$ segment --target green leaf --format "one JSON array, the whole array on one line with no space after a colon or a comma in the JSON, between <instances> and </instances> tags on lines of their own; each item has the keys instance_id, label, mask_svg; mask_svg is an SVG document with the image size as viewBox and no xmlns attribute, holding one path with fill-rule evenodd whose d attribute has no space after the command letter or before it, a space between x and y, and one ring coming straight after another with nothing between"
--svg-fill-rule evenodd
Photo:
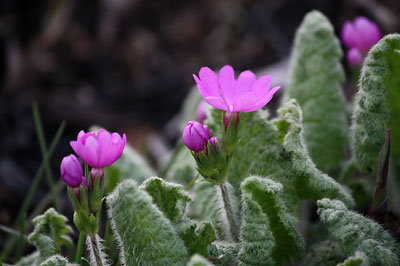
<instances>
[{"instance_id":1,"label":"green leaf","mask_svg":"<svg viewBox=\"0 0 400 266\"><path fill-rule=\"evenodd\" d=\"M258 176L252 176L245 179L242 184L242 195L250 194L252 200L257 204L258 204L262 211L268 218L267 224L272 235L275 243L273 244L265 239L268 238L268 232L263 231L261 226L260 231L252 232L252 234L248 234L243 230L242 235L244 239L244 246L249 246L253 237L254 240L253 234L264 234L264 249L254 250L255 254L261 254L261 252L268 252L264 256L270 255L274 261L266 262L260 259L258 265L265 263L264 265L281 265L285 262L290 262L295 258L299 258L303 252L304 246L303 240L296 231L295 226L298 220L290 214L280 198L283 188L281 184L267 178L263 178ZM241 248L241 255L244 252L243 247ZM248 266L253 264L244 264Z\"/></svg>"},{"instance_id":2,"label":"green leaf","mask_svg":"<svg viewBox=\"0 0 400 266\"><path fill-rule=\"evenodd\" d=\"M342 55L340 43L335 36L333 27L327 18L318 11L311 11L306 15L297 31L289 68L289 81L286 98L293 98L297 100L303 111L303 132L306 145L311 157L318 169L326 171L338 168L343 160L348 141L348 129L346 101L340 85L344 79L344 72L340 62Z\"/></svg>"},{"instance_id":3,"label":"green leaf","mask_svg":"<svg viewBox=\"0 0 400 266\"><path fill-rule=\"evenodd\" d=\"M37 217L33 219L34 229L32 233L28 237L30 243L34 245L40 253L37 263L39 264L49 257L56 254L56 253L60 252L60 247L64 245L71 245L72 241L68 235L68 234L72 233L72 228L66 224L68 219L64 216L58 213L52 208L49 208L44 214Z\"/></svg>"},{"instance_id":4,"label":"green leaf","mask_svg":"<svg viewBox=\"0 0 400 266\"><path fill-rule=\"evenodd\" d=\"M190 150L180 141L180 142L175 151L172 158L169 163L166 167L163 173L162 173L166 180L179 183L185 185L189 184L189 183L197 174L195 161L191 154Z\"/></svg>"},{"instance_id":5,"label":"green leaf","mask_svg":"<svg viewBox=\"0 0 400 266\"><path fill-rule=\"evenodd\" d=\"M35 251L35 252L29 255L22 258L13 266L34 266L38 265L39 255L40 257L39 251ZM9 266L8 264L4 264L4 266Z\"/></svg>"},{"instance_id":6,"label":"green leaf","mask_svg":"<svg viewBox=\"0 0 400 266\"><path fill-rule=\"evenodd\" d=\"M123 265L146 265L150 263L155 266L176 265L185 265L188 258L188 254L183 242L178 236L171 223L156 206L153 205L152 200L148 193L138 188L136 182L132 180L125 180L119 184L113 193L108 196L106 201L109 208L109 215L111 219L115 235L120 246L120 259Z\"/></svg>"},{"instance_id":7,"label":"green leaf","mask_svg":"<svg viewBox=\"0 0 400 266\"><path fill-rule=\"evenodd\" d=\"M368 259L366 258L364 253L360 252L356 252L354 255L346 259L343 263L337 264L337 266L362 266L360 265L368 266L369 264L367 263Z\"/></svg>"},{"instance_id":8,"label":"green leaf","mask_svg":"<svg viewBox=\"0 0 400 266\"><path fill-rule=\"evenodd\" d=\"M164 216L168 218L171 222L175 222L181 219L184 213L186 206L186 202L191 201L190 196L186 193L181 185L163 181L161 178L155 177L150 178L146 179L140 189L146 190L153 199L154 204L163 212Z\"/></svg>"},{"instance_id":9,"label":"green leaf","mask_svg":"<svg viewBox=\"0 0 400 266\"><path fill-rule=\"evenodd\" d=\"M212 266L213 264L209 262L206 258L205 258L200 255L197 254L193 255L187 265L188 266Z\"/></svg>"},{"instance_id":10,"label":"green leaf","mask_svg":"<svg viewBox=\"0 0 400 266\"><path fill-rule=\"evenodd\" d=\"M59 255L54 255L50 257L42 263L41 262L40 266L78 266L78 264L75 264L69 263L67 259Z\"/></svg>"},{"instance_id":11,"label":"green leaf","mask_svg":"<svg viewBox=\"0 0 400 266\"><path fill-rule=\"evenodd\" d=\"M334 266L338 264L338 262L342 261L346 258L342 251L339 243L335 241L329 240L326 240L313 244L309 249L303 260L301 265L306 266L318 266L322 265L327 266Z\"/></svg>"},{"instance_id":12,"label":"green leaf","mask_svg":"<svg viewBox=\"0 0 400 266\"><path fill-rule=\"evenodd\" d=\"M108 192L112 192L119 182L126 179L132 179L140 183L148 177L155 175L155 171L151 168L145 159L137 152L133 148L128 145L126 145L122 155L115 163L110 166L104 168L106 178L105 179L107 183L106 187Z\"/></svg>"},{"instance_id":13,"label":"green leaf","mask_svg":"<svg viewBox=\"0 0 400 266\"><path fill-rule=\"evenodd\" d=\"M197 253L203 256L209 256L208 248L212 242L216 240L215 230L210 222L202 222L199 226L192 220L185 220L174 226L177 232L180 237L184 242L190 256Z\"/></svg>"},{"instance_id":14,"label":"green leaf","mask_svg":"<svg viewBox=\"0 0 400 266\"><path fill-rule=\"evenodd\" d=\"M345 255L350 256L358 251L364 253L368 259L368 263L372 265L383 265L392 266L399 265L399 260L398 258L400 254L398 245L388 232L385 231L380 225L369 219L359 214L349 210L347 208L341 201L326 199L322 199L317 202L318 208L318 213L322 222L326 224L331 235L335 238L341 241Z\"/></svg>"},{"instance_id":15,"label":"green leaf","mask_svg":"<svg viewBox=\"0 0 400 266\"><path fill-rule=\"evenodd\" d=\"M239 265L274 265L275 263L272 257L272 253L275 246L275 240L272 234L267 216L263 211L259 204L255 201L250 193L242 193L242 220L240 232L241 245L238 257L239 257Z\"/></svg>"},{"instance_id":16,"label":"green leaf","mask_svg":"<svg viewBox=\"0 0 400 266\"><path fill-rule=\"evenodd\" d=\"M216 265L225 265L223 266L237 265L238 257L237 259L239 248L239 247L238 243L229 242L225 241L215 241L209 248L209 252L212 259L213 264Z\"/></svg>"},{"instance_id":17,"label":"green leaf","mask_svg":"<svg viewBox=\"0 0 400 266\"><path fill-rule=\"evenodd\" d=\"M381 39L370 51L364 62L360 78L359 89L355 98L355 104L352 127L353 129L353 147L356 164L361 171L368 171L375 173L380 150L385 139L386 133L390 128L392 142L391 153L394 157L400 155L400 48L400 34L390 34Z\"/></svg>"},{"instance_id":18,"label":"green leaf","mask_svg":"<svg viewBox=\"0 0 400 266\"><path fill-rule=\"evenodd\" d=\"M267 120L268 116L267 112L263 110L250 113L241 113L239 125L239 140L232 158L228 172L228 180L235 187L236 191L239 191L240 182L246 177L250 175L268 176L283 185L283 193L281 194L288 208L291 209L294 204L298 202L299 198L317 200L326 197L340 199L352 206L354 202L351 196L342 186L333 179L316 168L309 155L304 143L302 132L302 113L298 103L294 100L290 100L278 111L281 116L271 122ZM218 125L219 122L215 120L209 120L214 125ZM213 112L218 118L218 111Z\"/></svg>"}]
</instances>

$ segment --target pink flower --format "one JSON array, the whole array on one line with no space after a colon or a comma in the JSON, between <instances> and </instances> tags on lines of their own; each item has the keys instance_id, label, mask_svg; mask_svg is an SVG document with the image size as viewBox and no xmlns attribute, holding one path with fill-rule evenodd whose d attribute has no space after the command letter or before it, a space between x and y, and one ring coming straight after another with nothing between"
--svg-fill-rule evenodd
<instances>
[{"instance_id":1,"label":"pink flower","mask_svg":"<svg viewBox=\"0 0 400 266\"><path fill-rule=\"evenodd\" d=\"M114 163L121 155L125 146L126 142L126 136L127 135L123 134L122 140L120 134L116 133L111 134L107 131L103 129L100 129L96 136L95 132L91 132L85 133L82 129L79 133L76 141L71 141L70 144L72 148L79 156L83 161L89 165L94 168L102 168L110 165Z\"/></svg>"},{"instance_id":2,"label":"pink flower","mask_svg":"<svg viewBox=\"0 0 400 266\"><path fill-rule=\"evenodd\" d=\"M71 155L64 157L61 163L60 168L62 179L68 186L74 188L79 187L82 183L86 186L88 185L86 180L83 175L83 171L81 163L75 155L71 154Z\"/></svg>"},{"instance_id":3,"label":"pink flower","mask_svg":"<svg viewBox=\"0 0 400 266\"><path fill-rule=\"evenodd\" d=\"M189 121L184 129L183 134L183 141L184 143L190 150L195 151L199 151L203 150L207 143L210 138L211 133L208 127L196 121Z\"/></svg>"},{"instance_id":4,"label":"pink flower","mask_svg":"<svg viewBox=\"0 0 400 266\"><path fill-rule=\"evenodd\" d=\"M196 110L196 120L200 122L201 124L207 117L205 111L205 109L206 105L205 107L206 102L202 100L198 105L198 106Z\"/></svg>"},{"instance_id":5,"label":"pink flower","mask_svg":"<svg viewBox=\"0 0 400 266\"><path fill-rule=\"evenodd\" d=\"M350 66L354 66L361 65L363 61L363 57L360 51L356 48L351 48L347 53L346 57L347 61L348 62Z\"/></svg>"},{"instance_id":6,"label":"pink flower","mask_svg":"<svg viewBox=\"0 0 400 266\"><path fill-rule=\"evenodd\" d=\"M343 42L349 49L354 48L358 49L365 54L368 53L369 49L380 40L382 36L380 30L376 24L365 17L359 16L353 22L349 21L346 21L342 29L341 34L341 38Z\"/></svg>"},{"instance_id":7,"label":"pink flower","mask_svg":"<svg viewBox=\"0 0 400 266\"><path fill-rule=\"evenodd\" d=\"M227 65L222 67L218 76L208 67L201 67L199 74L199 78L195 75L193 75L200 93L206 102L216 108L230 112L250 112L258 110L267 104L272 98L274 94L280 87L270 88L272 80L271 76L265 75L257 79L255 75L252 71L246 70L240 74L237 80L235 80L234 70L231 66Z\"/></svg>"}]
</instances>

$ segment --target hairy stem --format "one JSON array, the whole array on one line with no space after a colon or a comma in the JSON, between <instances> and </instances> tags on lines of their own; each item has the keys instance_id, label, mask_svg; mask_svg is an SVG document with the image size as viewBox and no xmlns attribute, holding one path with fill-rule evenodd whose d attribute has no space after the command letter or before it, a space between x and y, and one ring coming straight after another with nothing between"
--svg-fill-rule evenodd
<instances>
[{"instance_id":1,"label":"hairy stem","mask_svg":"<svg viewBox=\"0 0 400 266\"><path fill-rule=\"evenodd\" d=\"M105 254L103 245L101 244L101 240L100 236L96 235L92 236L87 236L86 238L86 242L87 248L90 254L90 258L91 264L93 266L107 266L109 265L107 261L107 255Z\"/></svg>"},{"instance_id":2,"label":"hairy stem","mask_svg":"<svg viewBox=\"0 0 400 266\"><path fill-rule=\"evenodd\" d=\"M233 199L232 199L230 194L229 194L227 186L227 182L225 182L221 184L220 183L219 188L221 193L223 205L223 211L225 211L224 215L226 215L227 220L229 227L229 232L231 236L231 237L234 241L238 241L238 236L239 228L236 216L234 210Z\"/></svg>"}]
</instances>

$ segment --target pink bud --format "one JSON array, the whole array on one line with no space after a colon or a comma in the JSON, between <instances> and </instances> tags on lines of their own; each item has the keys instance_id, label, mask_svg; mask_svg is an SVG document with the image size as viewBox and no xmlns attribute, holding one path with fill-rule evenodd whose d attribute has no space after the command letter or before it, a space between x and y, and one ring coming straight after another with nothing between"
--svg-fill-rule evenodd
<instances>
[{"instance_id":1,"label":"pink bud","mask_svg":"<svg viewBox=\"0 0 400 266\"><path fill-rule=\"evenodd\" d=\"M355 66L359 66L361 65L363 61L363 57L359 49L355 48L351 48L347 53L346 58L349 65L354 67Z\"/></svg>"},{"instance_id":2,"label":"pink bud","mask_svg":"<svg viewBox=\"0 0 400 266\"><path fill-rule=\"evenodd\" d=\"M209 138L211 139L209 140L215 152L217 152L216 142L217 143L219 144L221 149L223 149L223 147L220 141L217 137L211 137L213 138Z\"/></svg>"},{"instance_id":3,"label":"pink bud","mask_svg":"<svg viewBox=\"0 0 400 266\"><path fill-rule=\"evenodd\" d=\"M91 180L92 187L95 183L96 177L99 176L100 180L100 185L102 181L104 176L104 172L103 168L92 168L90 172Z\"/></svg>"},{"instance_id":4,"label":"pink bud","mask_svg":"<svg viewBox=\"0 0 400 266\"><path fill-rule=\"evenodd\" d=\"M195 151L199 151L203 150L208 141L210 137L211 133L207 126L205 126L200 123L196 121L189 121L186 126L183 132L183 141L184 143L190 150Z\"/></svg>"},{"instance_id":5,"label":"pink bud","mask_svg":"<svg viewBox=\"0 0 400 266\"><path fill-rule=\"evenodd\" d=\"M225 130L227 130L230 122L233 117L235 120L235 128L237 127L239 120L239 116L237 112L226 112L223 117L223 121L225 128Z\"/></svg>"},{"instance_id":6,"label":"pink bud","mask_svg":"<svg viewBox=\"0 0 400 266\"><path fill-rule=\"evenodd\" d=\"M205 101L201 101L198 106L196 110L196 120L200 122L201 124L207 117L205 111L205 106L206 102Z\"/></svg>"},{"instance_id":7,"label":"pink bud","mask_svg":"<svg viewBox=\"0 0 400 266\"><path fill-rule=\"evenodd\" d=\"M82 183L86 186L88 185L86 180L83 175L82 165L78 159L75 155L71 154L71 155L64 157L61 163L60 169L62 178L65 183L69 186L73 188L79 187Z\"/></svg>"}]
</instances>

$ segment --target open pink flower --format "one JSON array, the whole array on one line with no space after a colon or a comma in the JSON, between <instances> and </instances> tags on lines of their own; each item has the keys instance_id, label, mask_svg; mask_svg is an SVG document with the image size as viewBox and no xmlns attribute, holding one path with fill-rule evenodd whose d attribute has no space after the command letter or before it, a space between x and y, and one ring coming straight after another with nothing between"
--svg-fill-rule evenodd
<instances>
[{"instance_id":1,"label":"open pink flower","mask_svg":"<svg viewBox=\"0 0 400 266\"><path fill-rule=\"evenodd\" d=\"M275 87L270 89L272 78L268 75L264 75L257 79L254 73L249 70L242 72L236 81L233 68L227 64L226 66L222 67L217 77L216 73L207 67L203 67L200 69L199 76L193 75L200 93L206 102L216 108L230 112L250 112L258 110L267 104L272 98L274 94L280 87Z\"/></svg>"},{"instance_id":2,"label":"open pink flower","mask_svg":"<svg viewBox=\"0 0 400 266\"><path fill-rule=\"evenodd\" d=\"M102 168L110 165L114 163L121 155L125 146L126 142L126 136L127 135L123 134L122 140L120 134L116 133L111 134L107 131L103 129L100 129L96 136L95 132L91 132L85 133L82 129L79 133L76 141L71 141L70 144L72 148L79 156L83 161L89 165L94 168Z\"/></svg>"},{"instance_id":3,"label":"open pink flower","mask_svg":"<svg viewBox=\"0 0 400 266\"><path fill-rule=\"evenodd\" d=\"M345 45L349 48L356 48L366 54L372 46L378 42L381 38L381 33L377 25L366 17L358 16L353 22L349 21L346 21L343 26L341 33L341 38Z\"/></svg>"}]
</instances>

